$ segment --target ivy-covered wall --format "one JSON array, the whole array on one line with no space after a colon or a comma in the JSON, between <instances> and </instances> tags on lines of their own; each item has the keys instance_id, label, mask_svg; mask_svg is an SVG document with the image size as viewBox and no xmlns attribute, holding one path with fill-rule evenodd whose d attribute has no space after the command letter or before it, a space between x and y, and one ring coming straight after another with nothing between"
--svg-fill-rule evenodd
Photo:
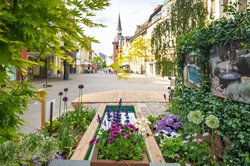
<instances>
[{"instance_id":1,"label":"ivy-covered wall","mask_svg":"<svg viewBox=\"0 0 250 166\"><path fill-rule=\"evenodd\" d=\"M183 71L185 63L185 56L189 53L195 51L200 53L196 56L197 62L198 60L200 65L201 79L201 87L209 91L211 86L210 77L210 70L209 61L210 51L213 46L224 46L229 44L235 41L242 41L241 45L247 49L249 49L250 43L250 11L249 9L245 11L241 12L237 12L233 5L227 7L229 18L222 18L215 21L206 27L204 26L187 33L180 35L177 39L176 53L177 53L176 61L177 67L177 79L178 83L183 84Z\"/></svg>"}]
</instances>

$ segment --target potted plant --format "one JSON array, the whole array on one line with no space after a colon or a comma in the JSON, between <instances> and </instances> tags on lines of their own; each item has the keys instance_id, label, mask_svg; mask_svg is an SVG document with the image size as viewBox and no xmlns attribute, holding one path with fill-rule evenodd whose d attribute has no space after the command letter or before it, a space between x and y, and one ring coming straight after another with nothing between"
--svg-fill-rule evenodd
<instances>
[{"instance_id":1,"label":"potted plant","mask_svg":"<svg viewBox=\"0 0 250 166\"><path fill-rule=\"evenodd\" d=\"M91 164L93 166L103 165L101 166L109 165L136 165L145 166L149 165L149 161L146 154L146 146L144 140L144 135L145 127L148 122L146 119L141 120L137 120L135 123L131 123L127 107L125 112L126 113L122 115L126 118L122 118L121 109L121 99L118 106L116 111L112 112L109 109L105 110L107 119L103 119L98 115L98 121L100 125L98 132L97 137L92 140L89 144L95 144L94 152L92 157ZM123 123L122 119L125 119Z\"/></svg>"}]
</instances>

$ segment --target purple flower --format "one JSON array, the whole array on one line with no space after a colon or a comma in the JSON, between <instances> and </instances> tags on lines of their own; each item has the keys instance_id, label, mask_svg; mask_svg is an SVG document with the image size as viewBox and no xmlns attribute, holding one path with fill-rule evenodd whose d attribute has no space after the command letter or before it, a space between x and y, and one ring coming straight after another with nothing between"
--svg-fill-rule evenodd
<instances>
[{"instance_id":1,"label":"purple flower","mask_svg":"<svg viewBox=\"0 0 250 166\"><path fill-rule=\"evenodd\" d=\"M64 96L66 97L63 97L63 101L66 102L68 101L68 97Z\"/></svg>"},{"instance_id":2,"label":"purple flower","mask_svg":"<svg viewBox=\"0 0 250 166\"><path fill-rule=\"evenodd\" d=\"M170 128L171 127L166 127L165 130L166 131L170 133L175 131Z\"/></svg>"},{"instance_id":3,"label":"purple flower","mask_svg":"<svg viewBox=\"0 0 250 166\"><path fill-rule=\"evenodd\" d=\"M178 115L174 115L175 122L176 121L180 121L181 119L182 118Z\"/></svg>"},{"instance_id":4,"label":"purple flower","mask_svg":"<svg viewBox=\"0 0 250 166\"><path fill-rule=\"evenodd\" d=\"M97 138L93 138L90 142L91 143L88 143L92 145L97 143L98 141L98 139Z\"/></svg>"},{"instance_id":5,"label":"purple flower","mask_svg":"<svg viewBox=\"0 0 250 166\"><path fill-rule=\"evenodd\" d=\"M180 128L181 126L179 122L177 122L173 124L172 127L176 130Z\"/></svg>"},{"instance_id":6,"label":"purple flower","mask_svg":"<svg viewBox=\"0 0 250 166\"><path fill-rule=\"evenodd\" d=\"M102 123L102 119L98 113L98 119L97 120L100 126Z\"/></svg>"},{"instance_id":7,"label":"purple flower","mask_svg":"<svg viewBox=\"0 0 250 166\"><path fill-rule=\"evenodd\" d=\"M128 129L133 130L135 129L135 126L132 124L128 124L127 127Z\"/></svg>"},{"instance_id":8,"label":"purple flower","mask_svg":"<svg viewBox=\"0 0 250 166\"><path fill-rule=\"evenodd\" d=\"M63 94L63 92L59 92L59 96L62 96Z\"/></svg>"},{"instance_id":9,"label":"purple flower","mask_svg":"<svg viewBox=\"0 0 250 166\"><path fill-rule=\"evenodd\" d=\"M84 87L85 86L81 84L79 85L78 86L79 89L83 89Z\"/></svg>"},{"instance_id":10,"label":"purple flower","mask_svg":"<svg viewBox=\"0 0 250 166\"><path fill-rule=\"evenodd\" d=\"M68 90L68 88L64 88L64 92L67 92Z\"/></svg>"},{"instance_id":11,"label":"purple flower","mask_svg":"<svg viewBox=\"0 0 250 166\"><path fill-rule=\"evenodd\" d=\"M112 143L114 141L114 137L112 137L108 139L108 143Z\"/></svg>"},{"instance_id":12,"label":"purple flower","mask_svg":"<svg viewBox=\"0 0 250 166\"><path fill-rule=\"evenodd\" d=\"M113 137L115 137L119 135L120 133L120 131L112 131L112 133L111 133Z\"/></svg>"},{"instance_id":13,"label":"purple flower","mask_svg":"<svg viewBox=\"0 0 250 166\"><path fill-rule=\"evenodd\" d=\"M125 139L129 137L129 134L124 134L124 137Z\"/></svg>"},{"instance_id":14,"label":"purple flower","mask_svg":"<svg viewBox=\"0 0 250 166\"><path fill-rule=\"evenodd\" d=\"M60 154L56 154L55 159L60 160L64 160L64 157Z\"/></svg>"},{"instance_id":15,"label":"purple flower","mask_svg":"<svg viewBox=\"0 0 250 166\"><path fill-rule=\"evenodd\" d=\"M172 126L172 125L174 122L175 121L171 118L167 118L166 121L166 125L171 126Z\"/></svg>"}]
</instances>

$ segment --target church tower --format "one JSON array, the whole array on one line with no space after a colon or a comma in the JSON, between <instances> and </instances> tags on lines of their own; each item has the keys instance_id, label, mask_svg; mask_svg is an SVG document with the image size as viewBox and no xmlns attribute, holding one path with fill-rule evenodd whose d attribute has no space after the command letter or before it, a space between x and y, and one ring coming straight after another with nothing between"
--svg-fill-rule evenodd
<instances>
[{"instance_id":1,"label":"church tower","mask_svg":"<svg viewBox=\"0 0 250 166\"><path fill-rule=\"evenodd\" d=\"M113 42L112 41L113 47L113 59L115 63L117 61L117 57L122 50L122 41L123 43L122 29L120 15L119 13L118 18L118 23L117 30L117 34Z\"/></svg>"}]
</instances>

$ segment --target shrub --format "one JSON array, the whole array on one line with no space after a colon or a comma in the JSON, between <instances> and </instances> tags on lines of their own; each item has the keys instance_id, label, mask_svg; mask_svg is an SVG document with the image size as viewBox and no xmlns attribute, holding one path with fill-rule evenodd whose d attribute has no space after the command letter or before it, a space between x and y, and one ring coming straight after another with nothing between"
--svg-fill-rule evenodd
<instances>
[{"instance_id":1,"label":"shrub","mask_svg":"<svg viewBox=\"0 0 250 166\"><path fill-rule=\"evenodd\" d=\"M218 76L221 72L219 67L217 66L214 70L214 75L218 77Z\"/></svg>"},{"instance_id":2,"label":"shrub","mask_svg":"<svg viewBox=\"0 0 250 166\"><path fill-rule=\"evenodd\" d=\"M172 101L169 107L169 112L180 115L185 118L190 111L201 111L204 116L213 115L219 118L220 122L220 126L217 130L219 135L226 140L230 140L232 143L232 150L227 152L227 154L222 157L223 162L228 163L231 161L236 165L242 165L246 164L250 162L249 157L250 128L250 122L249 124L250 114L250 105L239 103L229 100L225 100L221 98L215 96L211 93L205 91L201 89L194 89L183 86L178 88L175 92L175 97ZM204 124L202 127L205 132L209 130Z\"/></svg>"},{"instance_id":3,"label":"shrub","mask_svg":"<svg viewBox=\"0 0 250 166\"><path fill-rule=\"evenodd\" d=\"M242 102L250 104L250 81L243 83L238 83L238 82L230 84L227 88L227 90L228 98L233 100Z\"/></svg>"},{"instance_id":4,"label":"shrub","mask_svg":"<svg viewBox=\"0 0 250 166\"><path fill-rule=\"evenodd\" d=\"M56 155L59 151L59 146L58 142L55 138L51 137L48 137L40 133L30 133L21 138L20 141L16 142L12 141L7 141L2 144L0 144L0 165L11 165L9 166L16 165L28 165L45 164L50 160L56 156Z\"/></svg>"},{"instance_id":5,"label":"shrub","mask_svg":"<svg viewBox=\"0 0 250 166\"><path fill-rule=\"evenodd\" d=\"M241 57L236 61L236 65L238 69L238 72L242 75L250 75L250 58Z\"/></svg>"}]
</instances>

